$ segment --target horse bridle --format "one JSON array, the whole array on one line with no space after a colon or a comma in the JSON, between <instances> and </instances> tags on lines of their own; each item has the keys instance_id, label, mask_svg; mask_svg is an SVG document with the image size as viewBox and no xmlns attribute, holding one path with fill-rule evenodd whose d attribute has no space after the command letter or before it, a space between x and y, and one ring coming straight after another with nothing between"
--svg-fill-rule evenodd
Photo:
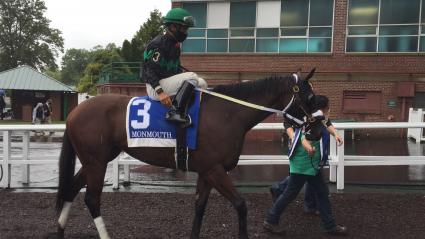
<instances>
[{"instance_id":1,"label":"horse bridle","mask_svg":"<svg viewBox=\"0 0 425 239\"><path fill-rule=\"evenodd\" d=\"M315 118L305 110L302 99L301 98L299 92L300 91L298 83L299 83L299 78L297 74L293 74L295 84L292 88L292 93L293 95L291 100L282 112L284 118L296 123L299 127L304 126L307 122L311 123L315 121ZM307 118L307 121L305 121L289 114L289 113L286 112L294 105L292 104L298 101L298 104L296 104L302 111ZM315 96L311 94L311 95L308 96L308 99Z\"/></svg>"}]
</instances>

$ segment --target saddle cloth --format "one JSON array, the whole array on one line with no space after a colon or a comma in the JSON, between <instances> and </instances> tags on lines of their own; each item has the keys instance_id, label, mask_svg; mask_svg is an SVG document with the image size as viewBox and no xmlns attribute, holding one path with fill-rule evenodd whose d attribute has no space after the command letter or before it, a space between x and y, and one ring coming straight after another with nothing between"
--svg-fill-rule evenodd
<instances>
[{"instance_id":1,"label":"saddle cloth","mask_svg":"<svg viewBox=\"0 0 425 239\"><path fill-rule=\"evenodd\" d=\"M126 127L128 147L176 147L176 125L172 124L165 120L165 115L170 110L158 101L151 100L147 95L142 97L135 97L130 100L127 106L126 121ZM192 121L192 125L186 129L187 131L186 137L187 147L190 149L196 149L198 121L199 116L200 96L201 92L195 91L195 98L188 111L188 113Z\"/></svg>"}]
</instances>

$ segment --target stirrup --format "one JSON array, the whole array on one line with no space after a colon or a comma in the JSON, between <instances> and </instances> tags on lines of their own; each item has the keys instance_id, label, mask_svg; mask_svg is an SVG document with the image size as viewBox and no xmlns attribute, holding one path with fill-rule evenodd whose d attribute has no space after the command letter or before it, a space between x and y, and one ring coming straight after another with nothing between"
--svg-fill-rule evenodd
<instances>
[{"instance_id":1,"label":"stirrup","mask_svg":"<svg viewBox=\"0 0 425 239\"><path fill-rule=\"evenodd\" d=\"M174 123L178 125L183 128L185 128L189 127L192 123L191 117L188 115L185 116L187 117L182 117L180 113L172 110L173 111L167 112L165 117L167 121Z\"/></svg>"}]
</instances>

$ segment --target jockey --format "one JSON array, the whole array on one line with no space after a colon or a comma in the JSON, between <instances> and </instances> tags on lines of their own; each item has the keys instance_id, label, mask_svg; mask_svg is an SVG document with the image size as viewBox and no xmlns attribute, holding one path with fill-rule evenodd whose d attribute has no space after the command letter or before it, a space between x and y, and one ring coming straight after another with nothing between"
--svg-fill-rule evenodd
<instances>
[{"instance_id":1,"label":"jockey","mask_svg":"<svg viewBox=\"0 0 425 239\"><path fill-rule=\"evenodd\" d=\"M166 29L165 33L154 38L147 46L144 53L144 61L142 75L142 81L146 83L146 88L148 96L154 100L158 100L163 104L172 108L167 114L166 119L183 127L188 127L191 123L187 113L187 108L195 87L207 88L207 84L205 80L199 77L194 72L182 72L182 68L180 64L180 53L181 55L180 45L187 37L189 27L194 27L194 21L189 12L181 8L172 8L166 15L164 19L164 23ZM174 96L171 101L170 96Z\"/></svg>"}]
</instances>

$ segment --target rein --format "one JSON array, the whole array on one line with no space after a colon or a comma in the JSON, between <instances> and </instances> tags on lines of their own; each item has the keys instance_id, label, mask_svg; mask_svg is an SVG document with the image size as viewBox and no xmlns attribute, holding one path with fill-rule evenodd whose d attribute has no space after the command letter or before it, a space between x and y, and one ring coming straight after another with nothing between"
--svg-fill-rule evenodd
<instances>
[{"instance_id":1,"label":"rein","mask_svg":"<svg viewBox=\"0 0 425 239\"><path fill-rule=\"evenodd\" d=\"M284 110L279 110L267 107L252 103L248 102L238 99L219 93L205 89L198 88L196 89L202 92L227 100L247 107L256 109L268 112L275 113L284 113L285 109L286 111L292 103L294 99L294 95L292 98L290 102Z\"/></svg>"},{"instance_id":2,"label":"rein","mask_svg":"<svg viewBox=\"0 0 425 239\"><path fill-rule=\"evenodd\" d=\"M305 121L304 121L293 116L286 112L292 105L294 103L295 95L298 94L299 90L297 83L298 83L298 76L295 74L293 74L296 84L293 88L292 91L294 93L290 101L287 105L283 110L279 110L263 106L238 99L219 93L205 89L197 88L198 91L212 95L232 102L251 108L264 111L273 113L282 114L284 117L289 119L295 122L301 126L305 124ZM299 107L302 109L307 116L309 115L304 109L301 104Z\"/></svg>"}]
</instances>

